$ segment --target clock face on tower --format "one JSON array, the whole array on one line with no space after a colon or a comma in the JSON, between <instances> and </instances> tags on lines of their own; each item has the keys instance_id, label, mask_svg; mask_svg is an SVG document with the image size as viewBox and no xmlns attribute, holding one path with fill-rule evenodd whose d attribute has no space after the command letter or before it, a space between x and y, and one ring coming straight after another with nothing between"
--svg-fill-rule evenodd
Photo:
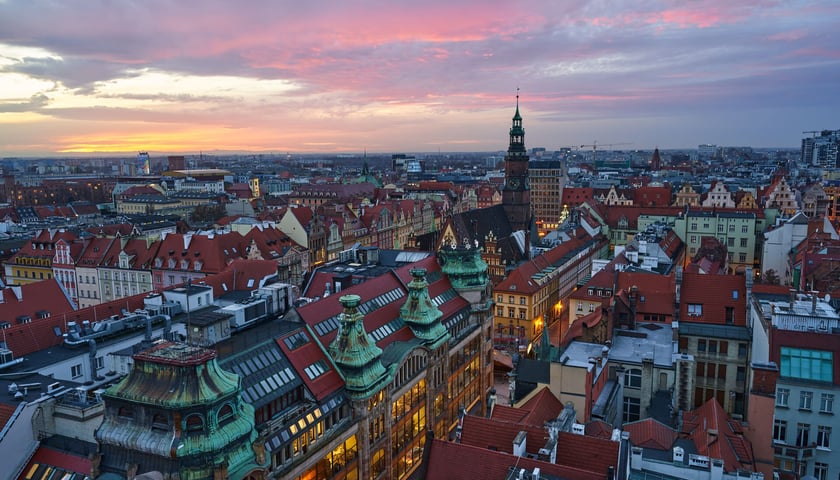
<instances>
[{"instance_id":1,"label":"clock face on tower","mask_svg":"<svg viewBox=\"0 0 840 480\"><path fill-rule=\"evenodd\" d=\"M515 189L519 187L519 179L517 178L512 178L508 180L508 185L511 189Z\"/></svg>"}]
</instances>

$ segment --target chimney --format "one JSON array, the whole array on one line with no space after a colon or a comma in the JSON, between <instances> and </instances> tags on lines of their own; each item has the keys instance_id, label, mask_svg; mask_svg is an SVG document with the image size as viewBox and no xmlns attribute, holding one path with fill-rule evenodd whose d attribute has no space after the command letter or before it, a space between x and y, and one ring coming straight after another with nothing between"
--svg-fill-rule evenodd
<instances>
[{"instance_id":1,"label":"chimney","mask_svg":"<svg viewBox=\"0 0 840 480\"><path fill-rule=\"evenodd\" d=\"M724 465L723 460L719 459L711 459L710 476L710 480L723 480Z\"/></svg>"},{"instance_id":2,"label":"chimney","mask_svg":"<svg viewBox=\"0 0 840 480\"><path fill-rule=\"evenodd\" d=\"M817 311L818 293L817 291L811 291L811 306L812 308L811 313L815 315Z\"/></svg>"},{"instance_id":3,"label":"chimney","mask_svg":"<svg viewBox=\"0 0 840 480\"><path fill-rule=\"evenodd\" d=\"M516 456L523 457L526 453L526 431L519 431L515 437L513 441L513 449L512 453Z\"/></svg>"},{"instance_id":4,"label":"chimney","mask_svg":"<svg viewBox=\"0 0 840 480\"><path fill-rule=\"evenodd\" d=\"M794 307L794 304L796 300L796 290L794 289L790 289L789 292L789 309L792 311Z\"/></svg>"},{"instance_id":5,"label":"chimney","mask_svg":"<svg viewBox=\"0 0 840 480\"><path fill-rule=\"evenodd\" d=\"M642 469L643 455L643 448L634 446L631 450L631 469L637 471Z\"/></svg>"},{"instance_id":6,"label":"chimney","mask_svg":"<svg viewBox=\"0 0 840 480\"><path fill-rule=\"evenodd\" d=\"M539 480L540 478L540 469L539 467L535 467L531 476L532 480Z\"/></svg>"},{"instance_id":7,"label":"chimney","mask_svg":"<svg viewBox=\"0 0 840 480\"><path fill-rule=\"evenodd\" d=\"M673 457L673 462L676 463L682 464L684 461L684 452L683 448L679 447L675 447L673 448L673 452L672 459Z\"/></svg>"}]
</instances>

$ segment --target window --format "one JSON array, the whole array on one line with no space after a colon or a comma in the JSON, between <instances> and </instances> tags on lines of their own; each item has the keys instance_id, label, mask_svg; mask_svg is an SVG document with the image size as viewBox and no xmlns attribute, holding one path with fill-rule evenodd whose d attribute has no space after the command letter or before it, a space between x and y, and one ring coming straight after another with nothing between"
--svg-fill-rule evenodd
<instances>
[{"instance_id":1,"label":"window","mask_svg":"<svg viewBox=\"0 0 840 480\"><path fill-rule=\"evenodd\" d=\"M519 309L519 319L525 319L526 314L526 310L524 309Z\"/></svg>"},{"instance_id":2,"label":"window","mask_svg":"<svg viewBox=\"0 0 840 480\"><path fill-rule=\"evenodd\" d=\"M687 312L689 316L702 316L702 304L690 304L689 303Z\"/></svg>"},{"instance_id":3,"label":"window","mask_svg":"<svg viewBox=\"0 0 840 480\"><path fill-rule=\"evenodd\" d=\"M833 413L833 406L834 394L822 393L820 399L820 413Z\"/></svg>"},{"instance_id":4,"label":"window","mask_svg":"<svg viewBox=\"0 0 840 480\"><path fill-rule=\"evenodd\" d=\"M788 388L777 388L776 397L776 406L783 407L788 407L790 391Z\"/></svg>"},{"instance_id":5,"label":"window","mask_svg":"<svg viewBox=\"0 0 840 480\"><path fill-rule=\"evenodd\" d=\"M153 415L152 422L152 430L160 430L165 431L169 430L168 419L166 415L161 413L157 413Z\"/></svg>"},{"instance_id":6,"label":"window","mask_svg":"<svg viewBox=\"0 0 840 480\"><path fill-rule=\"evenodd\" d=\"M520 297L520 305L525 305L526 303L526 298L524 297Z\"/></svg>"},{"instance_id":7,"label":"window","mask_svg":"<svg viewBox=\"0 0 840 480\"><path fill-rule=\"evenodd\" d=\"M736 240L732 237L728 237L727 240L727 246L730 247L734 247L734 240Z\"/></svg>"},{"instance_id":8,"label":"window","mask_svg":"<svg viewBox=\"0 0 840 480\"><path fill-rule=\"evenodd\" d=\"M632 368L625 371L624 380L624 387L629 388L637 389L641 388L642 373L641 369Z\"/></svg>"},{"instance_id":9,"label":"window","mask_svg":"<svg viewBox=\"0 0 840 480\"><path fill-rule=\"evenodd\" d=\"M503 303L503 296L501 295L497 295L497 303Z\"/></svg>"},{"instance_id":10,"label":"window","mask_svg":"<svg viewBox=\"0 0 840 480\"><path fill-rule=\"evenodd\" d=\"M187 416L185 422L187 431L201 431L204 427L204 422L202 417L198 414L192 414Z\"/></svg>"},{"instance_id":11,"label":"window","mask_svg":"<svg viewBox=\"0 0 840 480\"><path fill-rule=\"evenodd\" d=\"M831 426L824 426L820 425L822 426L818 426L817 437L817 442L816 440L817 447L829 449L830 447Z\"/></svg>"},{"instance_id":12,"label":"window","mask_svg":"<svg viewBox=\"0 0 840 480\"><path fill-rule=\"evenodd\" d=\"M740 241L740 247L747 247L748 245L748 239L746 238L741 238Z\"/></svg>"},{"instance_id":13,"label":"window","mask_svg":"<svg viewBox=\"0 0 840 480\"><path fill-rule=\"evenodd\" d=\"M583 311L583 304L580 302L577 303L576 311L581 312Z\"/></svg>"},{"instance_id":14,"label":"window","mask_svg":"<svg viewBox=\"0 0 840 480\"><path fill-rule=\"evenodd\" d=\"M734 324L735 316L734 311L734 307L725 307L725 320L726 324L730 325Z\"/></svg>"},{"instance_id":15,"label":"window","mask_svg":"<svg viewBox=\"0 0 840 480\"><path fill-rule=\"evenodd\" d=\"M104 368L104 357L102 356L97 356L95 359L95 365L97 370Z\"/></svg>"},{"instance_id":16,"label":"window","mask_svg":"<svg viewBox=\"0 0 840 480\"><path fill-rule=\"evenodd\" d=\"M707 350L707 343L705 339L698 339L697 348L698 352L704 352L704 354Z\"/></svg>"},{"instance_id":17,"label":"window","mask_svg":"<svg viewBox=\"0 0 840 480\"><path fill-rule=\"evenodd\" d=\"M691 229L693 230L697 230L697 225L699 224L695 223L691 223Z\"/></svg>"},{"instance_id":18,"label":"window","mask_svg":"<svg viewBox=\"0 0 840 480\"><path fill-rule=\"evenodd\" d=\"M596 305L593 303L591 303L587 306L589 306L589 312L594 312L595 310Z\"/></svg>"},{"instance_id":19,"label":"window","mask_svg":"<svg viewBox=\"0 0 840 480\"><path fill-rule=\"evenodd\" d=\"M787 422L783 420L776 419L774 420L773 439L774 441L782 443L786 443L786 436Z\"/></svg>"},{"instance_id":20,"label":"window","mask_svg":"<svg viewBox=\"0 0 840 480\"><path fill-rule=\"evenodd\" d=\"M508 303L513 304L515 303L514 296L510 295L508 301Z\"/></svg>"},{"instance_id":21,"label":"window","mask_svg":"<svg viewBox=\"0 0 840 480\"><path fill-rule=\"evenodd\" d=\"M833 381L833 353L829 351L813 350L803 349L788 347L781 347L781 367L780 376L796 378L803 380L811 380L829 382Z\"/></svg>"},{"instance_id":22,"label":"window","mask_svg":"<svg viewBox=\"0 0 840 480\"><path fill-rule=\"evenodd\" d=\"M72 366L71 367L71 377L73 378L77 378L82 376L82 365L80 364L76 364Z\"/></svg>"},{"instance_id":23,"label":"window","mask_svg":"<svg viewBox=\"0 0 840 480\"><path fill-rule=\"evenodd\" d=\"M497 316L501 317L504 316L504 311L503 307L498 307L497 310Z\"/></svg>"},{"instance_id":24,"label":"window","mask_svg":"<svg viewBox=\"0 0 840 480\"><path fill-rule=\"evenodd\" d=\"M224 404L219 410L217 419L220 426L224 422L233 418L234 414L233 407L229 404Z\"/></svg>"},{"instance_id":25,"label":"window","mask_svg":"<svg viewBox=\"0 0 840 480\"><path fill-rule=\"evenodd\" d=\"M741 359L745 359L747 355L747 344L745 343L739 343L738 348L738 358Z\"/></svg>"},{"instance_id":26,"label":"window","mask_svg":"<svg viewBox=\"0 0 840 480\"><path fill-rule=\"evenodd\" d=\"M513 318L515 317L515 310L512 308L508 308L508 317Z\"/></svg>"},{"instance_id":27,"label":"window","mask_svg":"<svg viewBox=\"0 0 840 480\"><path fill-rule=\"evenodd\" d=\"M807 391L800 391L800 399L799 410L811 410L812 402L813 392Z\"/></svg>"},{"instance_id":28,"label":"window","mask_svg":"<svg viewBox=\"0 0 840 480\"><path fill-rule=\"evenodd\" d=\"M724 232L724 225L722 224L718 224L717 229L720 233Z\"/></svg>"},{"instance_id":29,"label":"window","mask_svg":"<svg viewBox=\"0 0 840 480\"><path fill-rule=\"evenodd\" d=\"M118 417L120 417L126 419L133 419L133 412L129 407L123 406L118 408Z\"/></svg>"},{"instance_id":30,"label":"window","mask_svg":"<svg viewBox=\"0 0 840 480\"><path fill-rule=\"evenodd\" d=\"M744 252L740 253L739 254L739 261L740 263L744 263L748 260L747 259L746 253L742 253Z\"/></svg>"},{"instance_id":31,"label":"window","mask_svg":"<svg viewBox=\"0 0 840 480\"><path fill-rule=\"evenodd\" d=\"M748 230L749 226L747 225L742 225L741 230L742 233L748 233Z\"/></svg>"},{"instance_id":32,"label":"window","mask_svg":"<svg viewBox=\"0 0 840 480\"><path fill-rule=\"evenodd\" d=\"M640 399L634 398L624 397L624 416L623 418L624 422L631 422L639 420L640 416Z\"/></svg>"},{"instance_id":33,"label":"window","mask_svg":"<svg viewBox=\"0 0 840 480\"><path fill-rule=\"evenodd\" d=\"M828 472L829 465L824 463L815 462L814 467L814 476L818 480L827 480Z\"/></svg>"},{"instance_id":34,"label":"window","mask_svg":"<svg viewBox=\"0 0 840 480\"><path fill-rule=\"evenodd\" d=\"M797 427L796 446L800 447L804 447L808 445L809 438L810 432L810 424L798 423Z\"/></svg>"}]
</instances>

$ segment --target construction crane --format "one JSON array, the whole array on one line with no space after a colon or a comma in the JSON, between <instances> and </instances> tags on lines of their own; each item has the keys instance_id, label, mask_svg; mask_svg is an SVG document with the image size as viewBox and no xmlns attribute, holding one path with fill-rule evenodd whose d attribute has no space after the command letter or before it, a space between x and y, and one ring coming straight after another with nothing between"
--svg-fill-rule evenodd
<instances>
[{"instance_id":1,"label":"construction crane","mask_svg":"<svg viewBox=\"0 0 840 480\"><path fill-rule=\"evenodd\" d=\"M593 153L592 160L594 166L596 157L596 152L598 147L611 147L621 145L630 145L630 143L620 143L602 144L598 144L596 140L591 144L584 144L579 146L579 148L592 148Z\"/></svg>"}]
</instances>

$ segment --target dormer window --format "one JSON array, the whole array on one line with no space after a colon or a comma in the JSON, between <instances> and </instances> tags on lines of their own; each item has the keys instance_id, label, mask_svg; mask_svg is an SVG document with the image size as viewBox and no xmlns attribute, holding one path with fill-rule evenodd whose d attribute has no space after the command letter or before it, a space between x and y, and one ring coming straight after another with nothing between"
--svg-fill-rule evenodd
<instances>
[{"instance_id":1,"label":"dormer window","mask_svg":"<svg viewBox=\"0 0 840 480\"><path fill-rule=\"evenodd\" d=\"M196 271L200 271L203 266L203 262L199 260L196 260L194 263L194 270Z\"/></svg>"},{"instance_id":2,"label":"dormer window","mask_svg":"<svg viewBox=\"0 0 840 480\"><path fill-rule=\"evenodd\" d=\"M221 425L233 419L234 415L234 411L232 405L228 403L223 405L219 410L218 415L218 424Z\"/></svg>"},{"instance_id":3,"label":"dormer window","mask_svg":"<svg viewBox=\"0 0 840 480\"><path fill-rule=\"evenodd\" d=\"M155 263L154 261L155 268L161 268L163 264L163 262L162 258L158 257L156 258L155 259Z\"/></svg>"},{"instance_id":4,"label":"dormer window","mask_svg":"<svg viewBox=\"0 0 840 480\"><path fill-rule=\"evenodd\" d=\"M168 268L170 269L174 269L176 265L176 260L173 258L169 258L168 263Z\"/></svg>"},{"instance_id":5,"label":"dormer window","mask_svg":"<svg viewBox=\"0 0 840 480\"><path fill-rule=\"evenodd\" d=\"M189 265L189 261L185 259L182 259L180 263L180 267L183 271L184 270L188 269Z\"/></svg>"},{"instance_id":6,"label":"dormer window","mask_svg":"<svg viewBox=\"0 0 840 480\"><path fill-rule=\"evenodd\" d=\"M185 422L186 430L189 432L193 432L200 431L204 429L204 421L201 415L196 413L197 414L191 414L186 417Z\"/></svg>"}]
</instances>

